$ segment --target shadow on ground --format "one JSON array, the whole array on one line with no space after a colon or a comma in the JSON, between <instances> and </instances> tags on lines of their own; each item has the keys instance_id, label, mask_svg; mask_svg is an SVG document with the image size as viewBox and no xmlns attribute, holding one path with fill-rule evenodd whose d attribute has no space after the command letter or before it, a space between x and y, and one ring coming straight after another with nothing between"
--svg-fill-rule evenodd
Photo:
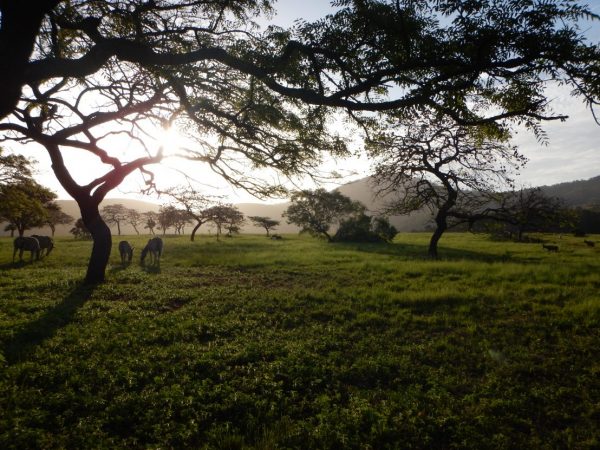
<instances>
[{"instance_id":1,"label":"shadow on ground","mask_svg":"<svg viewBox=\"0 0 600 450\"><path fill-rule=\"evenodd\" d=\"M350 249L354 251L379 254L383 255L396 256L405 259L420 260L431 260L427 253L428 249L427 245L396 243L387 244L383 243L370 244L354 243L335 243L334 245L341 249ZM438 260L469 260L485 262L503 262L516 259L513 255L509 254L502 255L471 251L462 249L457 249L441 246L438 249Z\"/></svg>"},{"instance_id":2,"label":"shadow on ground","mask_svg":"<svg viewBox=\"0 0 600 450\"><path fill-rule=\"evenodd\" d=\"M23 360L39 346L56 334L56 332L70 323L78 310L91 296L96 286L82 284L73 289L61 302L51 308L36 320L27 324L10 339L4 345L3 352L8 363L13 364Z\"/></svg>"}]
</instances>

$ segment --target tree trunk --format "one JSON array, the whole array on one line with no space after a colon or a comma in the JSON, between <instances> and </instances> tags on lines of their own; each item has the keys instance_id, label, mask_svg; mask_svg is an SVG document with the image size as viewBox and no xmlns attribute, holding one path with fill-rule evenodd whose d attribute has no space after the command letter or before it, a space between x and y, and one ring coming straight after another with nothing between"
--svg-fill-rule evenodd
<instances>
[{"instance_id":1,"label":"tree trunk","mask_svg":"<svg viewBox=\"0 0 600 450\"><path fill-rule=\"evenodd\" d=\"M132 225L137 235L140 235L140 233L137 228L137 226L133 225Z\"/></svg>"},{"instance_id":2,"label":"tree trunk","mask_svg":"<svg viewBox=\"0 0 600 450\"><path fill-rule=\"evenodd\" d=\"M269 228L266 228L266 234L268 238L269 236Z\"/></svg>"},{"instance_id":3,"label":"tree trunk","mask_svg":"<svg viewBox=\"0 0 600 450\"><path fill-rule=\"evenodd\" d=\"M198 223L193 229L191 233L190 240L193 242L195 238L195 234L202 224L202 222L198 222Z\"/></svg>"},{"instance_id":4,"label":"tree trunk","mask_svg":"<svg viewBox=\"0 0 600 450\"><path fill-rule=\"evenodd\" d=\"M97 284L105 281L105 273L111 252L112 240L110 229L101 217L99 213L98 205L88 201L89 202L79 204L83 222L90 232L93 239L93 246L85 279L85 284Z\"/></svg>"},{"instance_id":5,"label":"tree trunk","mask_svg":"<svg viewBox=\"0 0 600 450\"><path fill-rule=\"evenodd\" d=\"M436 259L438 258L438 251L437 247L440 239L443 234L447 229L447 211L442 209L439 210L435 220L437 225L437 226L430 240L428 252L429 257Z\"/></svg>"},{"instance_id":6,"label":"tree trunk","mask_svg":"<svg viewBox=\"0 0 600 450\"><path fill-rule=\"evenodd\" d=\"M54 237L55 235L55 226L51 225L50 224L51 232L51 236Z\"/></svg>"},{"instance_id":7,"label":"tree trunk","mask_svg":"<svg viewBox=\"0 0 600 450\"><path fill-rule=\"evenodd\" d=\"M119 237L121 235L120 222L118 221L116 223L117 225L118 233Z\"/></svg>"}]
</instances>

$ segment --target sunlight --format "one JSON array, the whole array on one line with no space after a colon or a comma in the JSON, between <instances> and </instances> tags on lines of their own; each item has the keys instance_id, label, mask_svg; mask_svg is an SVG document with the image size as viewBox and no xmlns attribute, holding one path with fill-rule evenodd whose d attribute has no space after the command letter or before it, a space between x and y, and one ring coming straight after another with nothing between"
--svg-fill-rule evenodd
<instances>
[{"instance_id":1,"label":"sunlight","mask_svg":"<svg viewBox=\"0 0 600 450\"><path fill-rule=\"evenodd\" d=\"M170 126L158 131L158 140L159 144L163 149L163 153L165 157L174 156L178 153L178 151L184 144L184 138L178 131L175 127Z\"/></svg>"}]
</instances>

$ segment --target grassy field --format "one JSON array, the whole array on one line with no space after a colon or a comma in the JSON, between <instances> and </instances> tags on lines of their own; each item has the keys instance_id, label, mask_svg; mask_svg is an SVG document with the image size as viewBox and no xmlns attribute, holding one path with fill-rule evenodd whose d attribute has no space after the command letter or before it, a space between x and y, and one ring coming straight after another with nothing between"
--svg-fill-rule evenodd
<instances>
[{"instance_id":1,"label":"grassy field","mask_svg":"<svg viewBox=\"0 0 600 450\"><path fill-rule=\"evenodd\" d=\"M80 286L92 243L58 238L55 252L40 262L12 264L12 241L0 238L0 448L218 448L222 449L327 448L375 449L396 448L576 448L600 448L600 248L586 248L582 238L547 236L561 246L558 253L544 252L539 244L498 243L480 235L448 234L441 241L439 262L425 259L428 234L402 234L390 245L330 244L306 237L288 236L278 242L259 236L241 236L219 242L204 236L192 244L187 237L167 237L161 268L143 268L136 262L145 238L128 237L136 245L135 262L124 268L119 263L115 245L107 282L93 289Z\"/></svg>"}]
</instances>

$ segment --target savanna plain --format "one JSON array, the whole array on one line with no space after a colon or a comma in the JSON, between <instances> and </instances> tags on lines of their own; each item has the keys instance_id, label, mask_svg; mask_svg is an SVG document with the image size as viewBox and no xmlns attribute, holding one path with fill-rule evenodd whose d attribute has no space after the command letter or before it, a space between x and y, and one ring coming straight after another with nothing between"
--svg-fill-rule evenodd
<instances>
[{"instance_id":1,"label":"savanna plain","mask_svg":"<svg viewBox=\"0 0 600 450\"><path fill-rule=\"evenodd\" d=\"M600 448L600 245L588 248L580 237L541 236L559 245L560 252L545 252L539 244L495 241L484 235L450 233L440 241L440 261L426 259L428 234L399 234L392 244L331 244L305 236L285 236L281 241L245 235L217 240L213 237L167 237L160 266L139 266L139 251L148 237L126 236L136 248L132 264L121 265L115 240L106 282L93 288L81 285L92 242L57 237L55 251L38 262L12 263L12 240L0 238L0 448L97 448L318 449L455 448L491 449L514 448Z\"/></svg>"}]
</instances>

